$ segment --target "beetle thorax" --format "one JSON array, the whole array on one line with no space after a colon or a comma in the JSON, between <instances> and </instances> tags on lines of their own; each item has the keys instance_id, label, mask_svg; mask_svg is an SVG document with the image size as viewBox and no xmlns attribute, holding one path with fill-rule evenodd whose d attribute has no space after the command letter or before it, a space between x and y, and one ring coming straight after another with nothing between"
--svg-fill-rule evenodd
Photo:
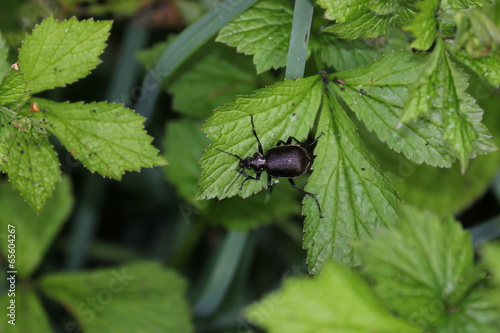
<instances>
[{"instance_id":1,"label":"beetle thorax","mask_svg":"<svg viewBox=\"0 0 500 333\"><path fill-rule=\"evenodd\" d=\"M257 152L251 157L250 156L240 161L240 167L248 169L253 168L256 172L261 171L265 169L266 165L266 159L261 153Z\"/></svg>"}]
</instances>

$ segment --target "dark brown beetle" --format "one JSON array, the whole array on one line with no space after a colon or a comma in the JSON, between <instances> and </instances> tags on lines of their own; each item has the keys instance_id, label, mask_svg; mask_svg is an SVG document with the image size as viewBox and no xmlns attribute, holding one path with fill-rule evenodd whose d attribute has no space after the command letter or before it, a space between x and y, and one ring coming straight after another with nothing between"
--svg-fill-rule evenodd
<instances>
[{"instance_id":1,"label":"dark brown beetle","mask_svg":"<svg viewBox=\"0 0 500 333\"><path fill-rule=\"evenodd\" d=\"M262 146L256 132L252 114L251 117L252 130L258 144L258 152L243 159L237 155L218 149L220 151L240 159L238 173L245 177L240 186L240 191L243 187L244 183L250 179L259 180L262 172L265 170L268 175L267 187L271 193L273 188L272 177L281 178L286 178L293 188L309 196L314 199L318 207L321 219L323 217L321 207L315 195L311 193L298 188L296 186L293 179L301 176L309 171L314 160L313 156L306 148L314 146L323 133L310 144L305 145L305 141L300 141L291 136L286 141L278 140L276 146L271 148L264 155ZM248 175L243 169L252 169L256 172L255 176ZM293 139L297 144L292 144Z\"/></svg>"}]
</instances>

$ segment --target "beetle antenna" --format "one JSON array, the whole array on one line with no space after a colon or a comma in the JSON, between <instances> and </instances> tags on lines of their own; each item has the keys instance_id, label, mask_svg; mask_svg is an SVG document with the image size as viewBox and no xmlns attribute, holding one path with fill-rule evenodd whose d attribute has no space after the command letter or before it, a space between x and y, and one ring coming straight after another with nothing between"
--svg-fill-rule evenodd
<instances>
[{"instance_id":1,"label":"beetle antenna","mask_svg":"<svg viewBox=\"0 0 500 333\"><path fill-rule=\"evenodd\" d=\"M238 171L238 175L237 176L231 183L227 188L225 191L225 193L229 190L240 176L241 175L243 175L240 172L240 170L236 170Z\"/></svg>"},{"instance_id":2,"label":"beetle antenna","mask_svg":"<svg viewBox=\"0 0 500 333\"><path fill-rule=\"evenodd\" d=\"M218 150L221 152L222 152L237 158L241 161L242 159L240 156L236 155L220 149L216 148Z\"/></svg>"}]
</instances>

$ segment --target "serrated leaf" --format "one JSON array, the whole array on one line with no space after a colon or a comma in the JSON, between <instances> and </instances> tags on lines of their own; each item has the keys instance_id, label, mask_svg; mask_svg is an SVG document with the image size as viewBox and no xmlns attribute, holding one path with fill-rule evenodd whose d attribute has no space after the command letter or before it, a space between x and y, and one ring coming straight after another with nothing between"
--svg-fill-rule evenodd
<instances>
[{"instance_id":1,"label":"serrated leaf","mask_svg":"<svg viewBox=\"0 0 500 333\"><path fill-rule=\"evenodd\" d=\"M70 153L92 172L97 172L104 176L120 179L125 171L138 171L143 167L151 167L165 164L165 160L158 155L158 150L151 145L152 139L143 129L144 118L136 114L131 110L119 104L102 103L59 103L38 99L32 99L38 104L42 111L35 114L35 116L48 122L47 130L54 134Z\"/></svg>"},{"instance_id":2,"label":"serrated leaf","mask_svg":"<svg viewBox=\"0 0 500 333\"><path fill-rule=\"evenodd\" d=\"M263 300L249 307L246 311L246 317L252 322L264 328L270 333L305 333L348 332L353 333L360 332L420 332L416 328L393 316L380 305L365 281L340 263L332 262L327 264L320 275L313 279L288 278L283 284L281 290L268 296Z\"/></svg>"},{"instance_id":3,"label":"serrated leaf","mask_svg":"<svg viewBox=\"0 0 500 333\"><path fill-rule=\"evenodd\" d=\"M442 41L438 41L437 45L429 59L426 67L412 88L401 118L403 122L409 121L424 113L431 113L430 117L437 117L437 122L442 124L444 132L444 139L448 141L456 156L460 159L463 171L465 171L469 158L473 158L479 154L484 154L495 150L496 148L486 128L481 122L483 112L477 105L474 99L465 91L468 85L466 76L454 65L445 49Z\"/></svg>"},{"instance_id":4,"label":"serrated leaf","mask_svg":"<svg viewBox=\"0 0 500 333\"><path fill-rule=\"evenodd\" d=\"M52 198L48 200L42 213L35 213L21 197L15 193L7 182L0 182L0 212L0 227L4 230L8 230L8 225L14 226L16 235L18 235L16 242L16 269L20 277L27 278L32 274L39 264L50 244L61 228L71 210L73 202L69 179L63 177L63 182L57 184ZM8 252L7 233L0 233L0 239L2 247L2 252L6 258Z\"/></svg>"},{"instance_id":5,"label":"serrated leaf","mask_svg":"<svg viewBox=\"0 0 500 333\"><path fill-rule=\"evenodd\" d=\"M374 131L381 140L394 150L402 153L408 158L418 163L425 163L436 166L446 167L450 166L454 158L453 152L444 139L444 133L437 116L426 118L421 117L413 123L397 126L403 110L403 106L408 95L409 89L423 71L426 64L427 56L408 52L394 52L367 66L346 72L341 72L329 77L335 82L334 88L340 97L366 126L369 131Z\"/></svg>"},{"instance_id":6,"label":"serrated leaf","mask_svg":"<svg viewBox=\"0 0 500 333\"><path fill-rule=\"evenodd\" d=\"M386 15L394 13L401 9L402 6L416 2L415 0L371 0L370 3L370 9L375 13L379 15Z\"/></svg>"},{"instance_id":7,"label":"serrated leaf","mask_svg":"<svg viewBox=\"0 0 500 333\"><path fill-rule=\"evenodd\" d=\"M2 167L2 171L7 173L13 188L17 189L34 210L38 212L42 211L44 205L48 197L52 196L53 191L56 183L61 178L58 159L52 146L46 137L38 142L29 140L20 135L10 136L7 142L7 158Z\"/></svg>"},{"instance_id":8,"label":"serrated leaf","mask_svg":"<svg viewBox=\"0 0 500 333\"><path fill-rule=\"evenodd\" d=\"M4 311L4 318L0 322L0 331L11 333L23 333L28 332L49 333L53 332L49 319L45 312L38 296L32 285L25 283L21 283L16 279L15 297L8 297L7 292L3 292L0 297L0 303ZM11 306L11 300L15 301L12 318L10 315L11 311L8 307Z\"/></svg>"},{"instance_id":9,"label":"serrated leaf","mask_svg":"<svg viewBox=\"0 0 500 333\"><path fill-rule=\"evenodd\" d=\"M441 221L430 213L418 211L407 207L402 213L401 220L396 229L389 231L370 241L361 250L365 273L375 281L374 287L377 295L394 313L426 330L441 332L443 327L456 327L456 323L451 322L462 320L455 313L469 316L479 322L478 326L489 325L482 322L481 316L474 316L474 309L479 303L473 300L477 282L485 277L485 273L474 266L474 253L470 235L462 230L461 226L451 218Z\"/></svg>"},{"instance_id":10,"label":"serrated leaf","mask_svg":"<svg viewBox=\"0 0 500 333\"><path fill-rule=\"evenodd\" d=\"M420 10L420 11L414 18L411 24L405 27L405 30L410 31L416 38L410 46L413 48L424 51L430 48L437 36L437 27L438 23L436 13L439 7L439 0L425 0L417 4Z\"/></svg>"},{"instance_id":11,"label":"serrated leaf","mask_svg":"<svg viewBox=\"0 0 500 333\"><path fill-rule=\"evenodd\" d=\"M318 0L317 2L321 7L325 9L325 16L330 19L340 22L344 22L359 16L362 13L366 11L366 8L371 0L357 0L348 2L343 0Z\"/></svg>"},{"instance_id":12,"label":"serrated leaf","mask_svg":"<svg viewBox=\"0 0 500 333\"><path fill-rule=\"evenodd\" d=\"M429 113L431 110L435 110L439 107L443 108L439 100L443 94L443 80L444 82L443 74L439 67L442 66L441 62L442 62L440 50L435 51L429 56L425 66L423 66L421 74L416 78L415 83L411 86L410 93L407 99L400 119L402 123L407 123L418 118L421 115ZM442 45L438 43L438 49Z\"/></svg>"},{"instance_id":13,"label":"serrated leaf","mask_svg":"<svg viewBox=\"0 0 500 333\"><path fill-rule=\"evenodd\" d=\"M321 61L339 71L344 71L353 69L357 67L367 65L381 56L381 52L374 47L370 46L367 41L361 40L346 41L336 38L330 34L323 33L311 38L309 45L312 51L319 54Z\"/></svg>"},{"instance_id":14,"label":"serrated leaf","mask_svg":"<svg viewBox=\"0 0 500 333\"><path fill-rule=\"evenodd\" d=\"M416 207L430 210L440 217L459 214L465 209L469 207L484 194L496 175L500 161L500 150L471 160L465 173L461 173L460 166L457 162L450 168L436 168L424 164L420 165L410 161L387 147L361 125L357 125L361 136L368 149L379 163L404 202ZM500 112L484 112L484 124L488 127L497 146L500 142ZM486 110L494 110L498 104L499 100L495 95L491 95L492 98L485 99L484 90L476 89L479 81L472 76L471 85L471 91L480 94L481 104Z\"/></svg>"},{"instance_id":15,"label":"serrated leaf","mask_svg":"<svg viewBox=\"0 0 500 333\"><path fill-rule=\"evenodd\" d=\"M456 53L455 52L454 57L471 69L480 77L485 80L490 84L496 87L500 87L500 55L496 53L490 53L484 56L474 58L469 56L465 51L460 51Z\"/></svg>"},{"instance_id":16,"label":"serrated leaf","mask_svg":"<svg viewBox=\"0 0 500 333\"><path fill-rule=\"evenodd\" d=\"M25 81L23 73L17 70L12 69L3 79L0 84L0 105L4 105L12 103L19 102L26 100L29 96L27 89L27 81Z\"/></svg>"},{"instance_id":17,"label":"serrated leaf","mask_svg":"<svg viewBox=\"0 0 500 333\"><path fill-rule=\"evenodd\" d=\"M372 157L365 149L352 122L332 96L326 95L323 99L323 106L320 117L318 130L326 134L319 139L315 152L316 157L313 167L313 172L305 190L315 192L323 209L324 219L314 218L314 203L305 201L304 210L306 217L304 228L304 248L308 250L307 257L310 272L316 273L320 271L324 262L335 259L351 265L359 265L359 257L354 253L353 244L367 237L371 237L383 228L394 226L398 218L395 211L398 197Z\"/></svg>"},{"instance_id":18,"label":"serrated leaf","mask_svg":"<svg viewBox=\"0 0 500 333\"><path fill-rule=\"evenodd\" d=\"M238 175L238 160L234 157L221 152L217 148L242 157L251 156L257 151L257 143L252 131L250 117L253 113L257 133L262 143L264 152L275 145L278 140L286 140L289 136L293 136L300 140L306 138L314 124L314 120L321 101L321 84L317 76L293 81L287 80L259 90L252 96L240 96L233 102L215 110L214 114L205 124L202 129L213 142L207 149L200 161L203 169L197 199L208 199L216 197L220 199L233 196L240 192L238 184L230 185ZM243 199L259 191L264 187L267 182L263 177L258 181L247 181L241 192Z\"/></svg>"},{"instance_id":19,"label":"serrated leaf","mask_svg":"<svg viewBox=\"0 0 500 333\"><path fill-rule=\"evenodd\" d=\"M442 48L445 66L441 67L446 71L444 75L448 78L444 83L442 94L443 102L443 109L448 111L443 113L445 130L445 138L449 140L460 160L463 172L467 166L469 158L473 158L478 154L484 154L496 150L495 145L491 139L491 136L485 127L481 122L483 110L477 106L476 101L465 91L468 85L466 76L459 70L454 65L448 55Z\"/></svg>"},{"instance_id":20,"label":"serrated leaf","mask_svg":"<svg viewBox=\"0 0 500 333\"><path fill-rule=\"evenodd\" d=\"M325 16L330 19L336 21L336 24L326 28L325 31L332 32L338 35L339 38L353 39L362 38L377 38L387 34L392 27L397 27L405 25L410 22L414 12L413 4L409 3L405 3L398 1L392 1L390 6L384 5L385 11L390 7L391 14L377 14L378 9L382 9L382 2L378 6L370 0L343 1L339 0L319 0L318 4L326 9Z\"/></svg>"},{"instance_id":21,"label":"serrated leaf","mask_svg":"<svg viewBox=\"0 0 500 333\"><path fill-rule=\"evenodd\" d=\"M220 30L216 40L238 48L238 52L254 56L253 59L258 74L272 68L276 69L285 66L286 62L292 22L293 16L293 9L287 0L264 0L257 3L224 28Z\"/></svg>"},{"instance_id":22,"label":"serrated leaf","mask_svg":"<svg viewBox=\"0 0 500 333\"><path fill-rule=\"evenodd\" d=\"M165 149L165 157L172 163L164 168L167 179L176 186L180 196L190 204L194 205L205 218L215 225L222 226L234 230L245 231L262 225L266 225L274 220L299 214L299 204L291 206L290 202L296 199L296 194L294 189L284 186L280 186L273 191L272 196L265 192L260 193L247 199L231 198L221 201L193 201L198 189L198 183L202 170L198 162L210 142L199 128L203 125L199 121L185 120L170 122L167 126L165 139L163 145ZM188 212L188 206L185 211Z\"/></svg>"},{"instance_id":23,"label":"serrated leaf","mask_svg":"<svg viewBox=\"0 0 500 333\"><path fill-rule=\"evenodd\" d=\"M494 3L494 0L441 0L441 8L444 10L453 10L464 9L481 7L485 5Z\"/></svg>"},{"instance_id":24,"label":"serrated leaf","mask_svg":"<svg viewBox=\"0 0 500 333\"><path fill-rule=\"evenodd\" d=\"M82 326L84 331L97 333L108 332L112 326L113 331L130 332L164 332L169 333L192 332L193 328L190 319L189 307L184 297L186 289L186 282L174 272L163 268L159 264L150 262L142 262L115 268L76 273L61 273L44 276L39 283L40 289L45 293L62 304Z\"/></svg>"},{"instance_id":25,"label":"serrated leaf","mask_svg":"<svg viewBox=\"0 0 500 333\"><path fill-rule=\"evenodd\" d=\"M19 52L19 66L25 77L30 82L29 87L33 93L57 87L61 87L74 82L88 75L90 71L100 63L99 57L106 45L105 42L108 37L112 22L108 21L102 21L96 22L91 19L84 21L79 21L74 17L66 21L60 22L50 16L34 29L32 34L26 38Z\"/></svg>"}]
</instances>

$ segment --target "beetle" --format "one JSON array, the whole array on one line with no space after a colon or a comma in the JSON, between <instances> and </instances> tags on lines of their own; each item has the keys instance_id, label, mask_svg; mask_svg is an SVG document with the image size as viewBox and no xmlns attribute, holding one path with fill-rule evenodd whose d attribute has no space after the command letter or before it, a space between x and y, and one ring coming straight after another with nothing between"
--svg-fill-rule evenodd
<instances>
[{"instance_id":1,"label":"beetle","mask_svg":"<svg viewBox=\"0 0 500 333\"><path fill-rule=\"evenodd\" d=\"M289 136L286 142L282 140L278 140L277 145L271 148L264 154L262 146L257 134L254 123L253 115L250 115L251 119L252 131L257 141L258 151L251 156L244 158L232 153L216 148L220 151L239 159L239 166L238 173L246 178L241 182L240 191L249 179L259 180L263 171L266 171L268 176L267 186L271 194L273 187L272 178L283 178L287 179L293 188L309 196L316 201L321 218L323 218L321 207L315 195L314 194L298 188L293 180L305 174L311 167L315 157L305 148L314 146L323 133L319 136L311 143L306 145L305 141L298 141L295 137ZM251 176L244 169L253 169L257 175ZM296 143L292 145L292 140Z\"/></svg>"}]
</instances>

